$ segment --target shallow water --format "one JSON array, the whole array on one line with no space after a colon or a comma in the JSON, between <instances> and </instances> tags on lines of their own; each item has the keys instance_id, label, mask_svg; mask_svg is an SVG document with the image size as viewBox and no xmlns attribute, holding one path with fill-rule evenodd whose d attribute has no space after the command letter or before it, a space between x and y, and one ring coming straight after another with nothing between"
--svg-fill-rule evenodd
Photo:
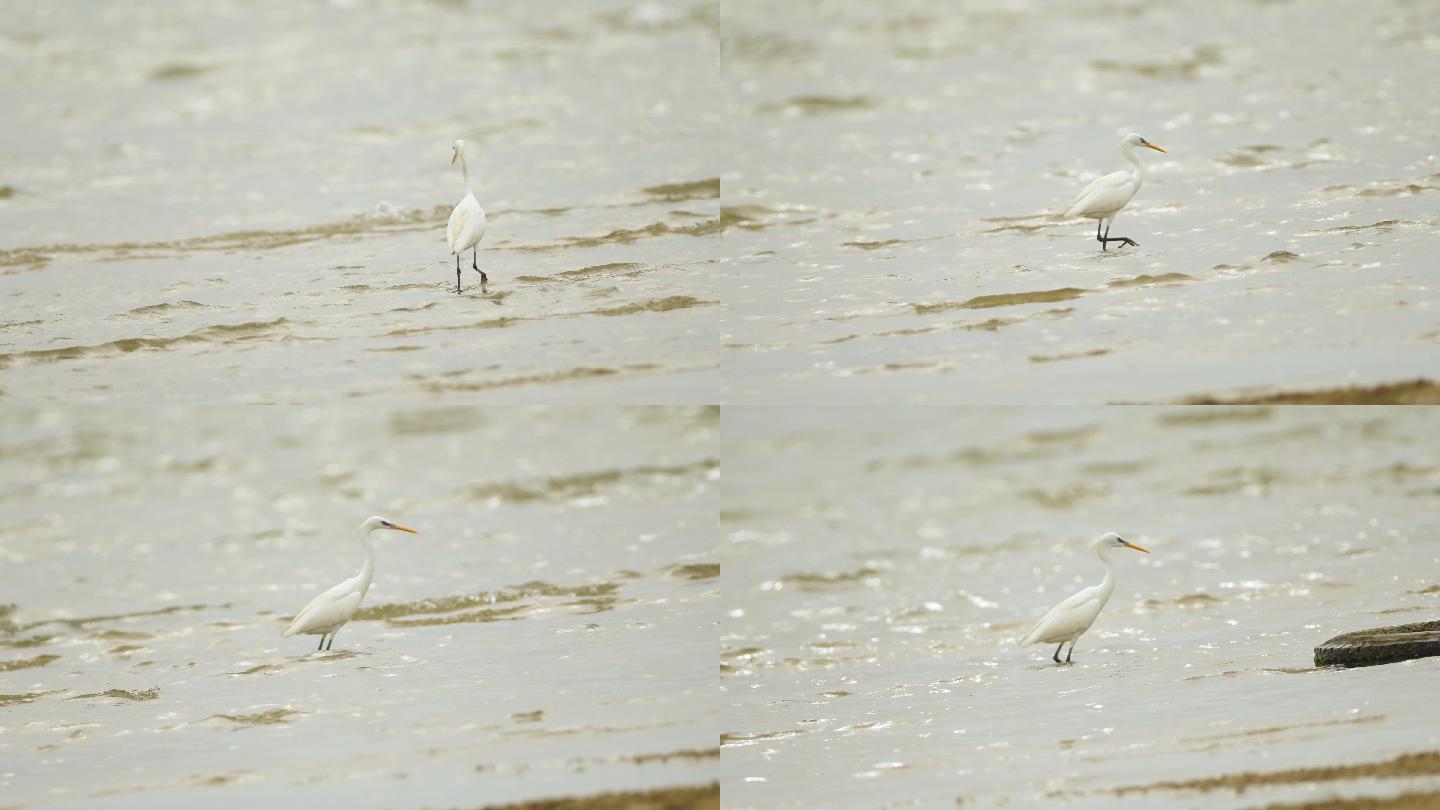
<instances>
[{"instance_id":1,"label":"shallow water","mask_svg":"<svg viewBox=\"0 0 1440 810\"><path fill-rule=\"evenodd\" d=\"M0 94L15 121L0 136L6 167L0 175L0 390L11 397L128 402L314 402L344 396L432 401L483 390L497 401L709 402L718 384L717 299L708 271L720 246L715 154L704 146L718 114L709 102L717 86L716 16L707 4L574 3L551 6L541 18L523 7L397 1L374 4L134 4L24 6L0 37ZM483 291L466 255L460 297L444 238L444 221L464 188L449 145L465 137L472 181L491 221L478 259L491 281Z\"/></svg>"},{"instance_id":2,"label":"shallow water","mask_svg":"<svg viewBox=\"0 0 1440 810\"><path fill-rule=\"evenodd\" d=\"M735 160L722 175L726 235L725 401L739 403L834 401L977 403L1168 401L1195 395L1368 384L1431 374L1439 336L1432 260L1440 241L1440 163L1431 134L1440 128L1440 85L1413 79L1440 71L1440 5L1392 0L1368 4L1280 2L1201 4L986 2L947 6L839 1L819 5L746 3L730 7L724 32ZM1100 252L1091 221L1055 217L1090 178L1125 166L1114 146L1131 129L1170 151L1143 155L1149 179L1111 231L1137 240L1141 247Z\"/></svg>"},{"instance_id":3,"label":"shallow water","mask_svg":"<svg viewBox=\"0 0 1440 810\"><path fill-rule=\"evenodd\" d=\"M667 786L710 784L717 768L714 633L719 594L715 536L718 414L712 409L405 409L10 409L3 413L0 508L8 515L0 555L7 573L0 619L0 789L5 806L176 807L292 802L311 796L372 806L450 806ZM376 537L376 578L360 614L338 633L331 652L314 652L315 637L279 637L288 618L317 592L355 573L363 558L351 528L376 511L421 532Z\"/></svg>"},{"instance_id":4,"label":"shallow water","mask_svg":"<svg viewBox=\"0 0 1440 810\"><path fill-rule=\"evenodd\" d=\"M724 428L722 681L725 705L721 764L727 808L807 808L824 785L825 807L934 807L1056 804L1080 806L1255 807L1271 802L1440 788L1440 771L1370 781L1362 771L1399 756L1440 750L1432 696L1440 658L1352 670L1313 669L1312 647L1341 632L1429 619L1440 605L1440 410L1416 408L1135 408L725 409ZM1048 607L1104 573L1085 544L1110 529L1154 552L1118 554L1114 597L1065 667L1049 661L1053 648L1015 644ZM1241 774L1330 765L1361 766L1361 773L1309 777L1260 786ZM1213 777L1231 780L1184 789L1152 786Z\"/></svg>"}]
</instances>

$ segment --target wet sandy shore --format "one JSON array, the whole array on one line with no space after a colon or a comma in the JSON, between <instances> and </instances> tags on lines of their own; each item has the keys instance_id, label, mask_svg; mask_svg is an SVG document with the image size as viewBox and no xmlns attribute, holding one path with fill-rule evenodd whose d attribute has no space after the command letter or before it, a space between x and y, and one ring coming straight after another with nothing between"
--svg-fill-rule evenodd
<instances>
[{"instance_id":1,"label":"wet sandy shore","mask_svg":"<svg viewBox=\"0 0 1440 810\"><path fill-rule=\"evenodd\" d=\"M587 796L540 800L504 805L486 805L484 810L719 810L721 797L720 786L716 784L706 787L687 787L640 792L606 793Z\"/></svg>"},{"instance_id":2,"label":"wet sandy shore","mask_svg":"<svg viewBox=\"0 0 1440 810\"><path fill-rule=\"evenodd\" d=\"M808 809L816 783L843 787L826 798L836 809L1019 805L1247 808L1364 797L1424 802L1440 776L1428 685L1440 670L1436 656L1361 669L1315 668L1313 647L1345 631L1427 620L1440 606L1440 528L1435 519L1440 477L1436 408L1260 407L843 408L726 409L721 680L725 703L721 766L728 807ZM1067 666L1051 663L1052 648L1017 645L1044 609L1105 573L1085 543L1110 529L1154 552L1116 560L1115 594Z\"/></svg>"},{"instance_id":3,"label":"wet sandy shore","mask_svg":"<svg viewBox=\"0 0 1440 810\"><path fill-rule=\"evenodd\" d=\"M352 801L375 806L459 806L458 796L502 804L568 796L650 792L675 806L704 806L703 800L673 787L712 784L718 761L713 649L720 574L713 520L718 499L718 409L454 408L9 408L0 411L0 508L11 516L0 550L7 572L0 621L0 803L8 807L181 807ZM363 561L353 526L378 511L421 532L376 539L375 581L358 613L323 653L313 637L280 637L291 616L321 590L355 573Z\"/></svg>"},{"instance_id":4,"label":"wet sandy shore","mask_svg":"<svg viewBox=\"0 0 1440 810\"><path fill-rule=\"evenodd\" d=\"M482 398L489 402L709 403L719 386L718 295L709 271L720 254L719 183L714 149L718 14L712 4L559 3L539 18L521 8L421 2L226 5L183 0L169 4L46 5L27 8L0 37L0 97L17 118L0 139L7 161L0 184L0 396L11 399L121 403L306 403L356 399L427 402ZM491 282L482 288L466 254L460 296L444 235L448 213L465 191L449 146L465 138L471 184L490 221L477 260Z\"/></svg>"},{"instance_id":5,"label":"wet sandy shore","mask_svg":"<svg viewBox=\"0 0 1440 810\"><path fill-rule=\"evenodd\" d=\"M850 402L908 404L1172 402L1386 385L1429 375L1440 336L1433 259L1440 247L1440 161L1422 131L1440 130L1440 87L1399 78L1440 70L1432 36L1440 8L1397 1L1366 5L1241 2L1215 7L1104 2L1082 5L982 2L944 8L925 3L737 4L723 33L734 92L728 107L738 161L722 173L722 222L726 223L725 402L740 404ZM1114 149L1121 135L1133 129L1170 152L1144 156L1149 178L1111 233L1133 237L1140 247L1101 252L1094 241L1094 222L1056 216L1087 181L1125 165ZM1337 71L1336 52L1354 61Z\"/></svg>"},{"instance_id":6,"label":"wet sandy shore","mask_svg":"<svg viewBox=\"0 0 1440 810\"><path fill-rule=\"evenodd\" d=\"M432 402L483 392L492 403L563 400L645 404L710 402L719 379L714 337L718 297L703 271L720 244L714 211L719 182L703 180L635 191L628 202L539 212L500 211L493 217L497 238L483 252L491 282L483 288L466 262L465 295L455 295L453 269L434 246L449 210L436 209L281 231L246 232L150 243L26 248L0 257L25 264L0 277L0 296L10 301L0 335L0 395L31 400L86 400L136 404L166 402L299 404L338 397Z\"/></svg>"},{"instance_id":7,"label":"wet sandy shore","mask_svg":"<svg viewBox=\"0 0 1440 810\"><path fill-rule=\"evenodd\" d=\"M1349 387L1311 391L1297 391L1226 398L1196 397L1186 400L1186 404L1212 405L1257 404L1325 404L1348 405L1429 405L1440 404L1440 386L1428 379L1417 380L1370 387Z\"/></svg>"}]
</instances>

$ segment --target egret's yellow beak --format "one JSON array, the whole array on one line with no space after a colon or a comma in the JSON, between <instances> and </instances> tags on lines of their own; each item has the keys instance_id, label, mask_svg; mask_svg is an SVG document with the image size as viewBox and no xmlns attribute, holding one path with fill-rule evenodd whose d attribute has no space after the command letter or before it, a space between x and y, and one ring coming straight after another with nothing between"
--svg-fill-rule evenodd
<instances>
[{"instance_id":1,"label":"egret's yellow beak","mask_svg":"<svg viewBox=\"0 0 1440 810\"><path fill-rule=\"evenodd\" d=\"M1152 143L1147 142L1143 144L1143 145L1149 148L1153 149L1162 153L1166 153L1166 150Z\"/></svg>"},{"instance_id":2,"label":"egret's yellow beak","mask_svg":"<svg viewBox=\"0 0 1440 810\"><path fill-rule=\"evenodd\" d=\"M1126 546L1138 551L1149 554L1151 552L1147 549L1131 542L1122 540L1121 542L1125 544Z\"/></svg>"},{"instance_id":3,"label":"egret's yellow beak","mask_svg":"<svg viewBox=\"0 0 1440 810\"><path fill-rule=\"evenodd\" d=\"M452 157L451 166L457 160L459 156L459 151L452 152Z\"/></svg>"},{"instance_id":4,"label":"egret's yellow beak","mask_svg":"<svg viewBox=\"0 0 1440 810\"><path fill-rule=\"evenodd\" d=\"M388 528L404 532L418 534L418 531L407 527L396 524L391 524Z\"/></svg>"}]
</instances>

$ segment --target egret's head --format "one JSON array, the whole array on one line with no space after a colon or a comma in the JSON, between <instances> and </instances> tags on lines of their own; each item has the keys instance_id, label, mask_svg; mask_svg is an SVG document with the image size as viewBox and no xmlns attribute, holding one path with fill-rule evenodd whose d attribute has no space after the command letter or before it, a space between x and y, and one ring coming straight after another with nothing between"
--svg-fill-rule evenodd
<instances>
[{"instance_id":1,"label":"egret's head","mask_svg":"<svg viewBox=\"0 0 1440 810\"><path fill-rule=\"evenodd\" d=\"M1128 548L1149 554L1149 550L1139 545L1128 542L1115 532L1109 532L1097 538L1094 544L1097 549L1118 548Z\"/></svg>"},{"instance_id":2,"label":"egret's head","mask_svg":"<svg viewBox=\"0 0 1440 810\"><path fill-rule=\"evenodd\" d=\"M365 521L362 525L362 530L366 532L371 532L378 529L385 529L418 534L416 530L400 525L379 516L372 516Z\"/></svg>"},{"instance_id":3,"label":"egret's head","mask_svg":"<svg viewBox=\"0 0 1440 810\"><path fill-rule=\"evenodd\" d=\"M1130 133L1122 140L1122 144L1129 147L1146 147L1160 152L1165 153L1165 150L1149 142L1137 133Z\"/></svg>"},{"instance_id":4,"label":"egret's head","mask_svg":"<svg viewBox=\"0 0 1440 810\"><path fill-rule=\"evenodd\" d=\"M458 139L453 143L452 164L463 155L465 146L463 139Z\"/></svg>"}]
</instances>

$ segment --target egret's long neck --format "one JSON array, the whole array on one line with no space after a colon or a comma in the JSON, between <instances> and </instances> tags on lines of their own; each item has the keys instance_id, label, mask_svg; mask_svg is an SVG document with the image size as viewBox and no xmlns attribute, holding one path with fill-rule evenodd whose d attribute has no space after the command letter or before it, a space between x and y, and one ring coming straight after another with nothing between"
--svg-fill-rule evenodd
<instances>
[{"instance_id":1,"label":"egret's long neck","mask_svg":"<svg viewBox=\"0 0 1440 810\"><path fill-rule=\"evenodd\" d=\"M360 582L359 588L362 599L366 594L373 578L374 570L374 553L370 538L370 531L362 529L359 540L365 552L365 561L358 575Z\"/></svg>"},{"instance_id":2,"label":"egret's long neck","mask_svg":"<svg viewBox=\"0 0 1440 810\"><path fill-rule=\"evenodd\" d=\"M1137 190L1143 183L1145 179L1145 171L1144 164L1136 156L1132 147L1128 142L1121 146L1120 152L1125 159L1134 167L1133 175L1135 179Z\"/></svg>"},{"instance_id":3,"label":"egret's long neck","mask_svg":"<svg viewBox=\"0 0 1440 810\"><path fill-rule=\"evenodd\" d=\"M462 165L462 173L466 190L468 194L473 194L468 173L468 168L463 151L460 156L460 161Z\"/></svg>"},{"instance_id":4,"label":"egret's long neck","mask_svg":"<svg viewBox=\"0 0 1440 810\"><path fill-rule=\"evenodd\" d=\"M1097 549L1097 555L1101 561L1106 567L1106 574L1100 586L1101 591L1100 596L1100 601L1102 606L1107 602L1113 591L1115 583L1115 571L1114 566L1108 555L1109 547L1101 547Z\"/></svg>"}]
</instances>

